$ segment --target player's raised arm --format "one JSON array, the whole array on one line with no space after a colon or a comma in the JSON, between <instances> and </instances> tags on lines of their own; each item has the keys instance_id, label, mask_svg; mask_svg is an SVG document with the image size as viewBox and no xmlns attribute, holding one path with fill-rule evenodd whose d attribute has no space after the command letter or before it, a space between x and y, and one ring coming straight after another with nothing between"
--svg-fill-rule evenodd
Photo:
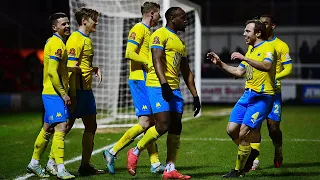
<instances>
[{"instance_id":1,"label":"player's raised arm","mask_svg":"<svg viewBox=\"0 0 320 180\"><path fill-rule=\"evenodd\" d=\"M129 33L127 45L126 47L125 58L144 64L147 64L148 59L143 58L143 56L139 55L137 51L138 51L143 41L144 31L144 29L141 24L137 24L131 29Z\"/></svg>"},{"instance_id":2,"label":"player's raised arm","mask_svg":"<svg viewBox=\"0 0 320 180\"><path fill-rule=\"evenodd\" d=\"M282 50L281 55L281 61L283 66L283 70L279 73L276 74L276 80L280 80L289 76L292 74L293 65L292 64L292 60L289 53L289 48L287 44L285 44Z\"/></svg>"},{"instance_id":3,"label":"player's raised arm","mask_svg":"<svg viewBox=\"0 0 320 180\"><path fill-rule=\"evenodd\" d=\"M231 58L232 60L239 59L246 62L252 66L253 67L261 71L267 72L271 69L273 60L273 51L266 52L264 60L261 62L260 62L256 60L251 59L244 56L238 52L236 52L232 53Z\"/></svg>"},{"instance_id":4,"label":"player's raised arm","mask_svg":"<svg viewBox=\"0 0 320 180\"><path fill-rule=\"evenodd\" d=\"M214 53L215 52L211 52L207 54L207 58L211 60L213 64L215 64L220 68L233 76L237 78L243 77L243 76L246 72L245 68L241 64L237 67L235 67L228 65L222 61L220 60L219 56Z\"/></svg>"}]
</instances>

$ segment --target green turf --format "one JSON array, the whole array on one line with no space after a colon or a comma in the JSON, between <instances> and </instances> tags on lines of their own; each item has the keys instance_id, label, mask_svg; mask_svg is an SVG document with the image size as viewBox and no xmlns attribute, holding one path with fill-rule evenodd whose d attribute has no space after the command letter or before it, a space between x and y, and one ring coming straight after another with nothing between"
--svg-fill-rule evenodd
<instances>
[{"instance_id":1,"label":"green turf","mask_svg":"<svg viewBox=\"0 0 320 180\"><path fill-rule=\"evenodd\" d=\"M320 137L318 131L320 124L319 114L320 115L319 107L296 107L285 106L283 109L283 122L281 125L284 137L284 163L282 168L277 169L273 168L273 146L268 137L265 124L262 129L263 139L261 146L261 153L260 160L262 169L249 174L246 179L320 179ZM208 114L213 114L217 107L204 107L203 117L184 122L183 126L182 141L178 158L177 167L182 173L191 175L193 179L221 179L221 175L228 172L235 164L237 148L225 133L225 128L228 120L228 116L218 117L209 116ZM21 114L0 115L0 147L1 151L0 162L0 178L11 179L26 174L25 168L30 160L32 154L34 141L41 127L41 113L25 113ZM126 170L126 153L129 148L125 148L118 156L116 163L116 175L112 176L108 174L89 177L92 179L161 179L161 175L153 175L149 173L149 161L147 157L147 153L142 153L138 163L137 174L135 177L130 176ZM66 136L66 146L65 159L69 160L81 154L81 144L82 130L74 129ZM112 133L108 129L97 133L95 140L95 150L117 141L126 129L118 129ZM161 137L158 142L162 162L165 161L166 148L165 143L165 137ZM92 163L97 167L104 168L104 162L102 158L102 153L92 156ZM75 175L80 161L65 165ZM46 163L48 151L42 157L42 164ZM88 179L86 178L76 177L79 179ZM29 179L39 179L33 177ZM137 142L136 140L131 147Z\"/></svg>"}]
</instances>

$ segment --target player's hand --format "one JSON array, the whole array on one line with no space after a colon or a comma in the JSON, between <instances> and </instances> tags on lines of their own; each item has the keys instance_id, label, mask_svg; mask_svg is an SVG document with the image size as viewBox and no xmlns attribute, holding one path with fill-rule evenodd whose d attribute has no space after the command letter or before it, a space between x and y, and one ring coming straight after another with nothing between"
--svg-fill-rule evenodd
<instances>
[{"instance_id":1,"label":"player's hand","mask_svg":"<svg viewBox=\"0 0 320 180\"><path fill-rule=\"evenodd\" d=\"M194 110L193 108L194 112L194 117L196 117L200 111L201 107L201 105L200 100L198 96L194 97L193 106L194 104Z\"/></svg>"},{"instance_id":2,"label":"player's hand","mask_svg":"<svg viewBox=\"0 0 320 180\"><path fill-rule=\"evenodd\" d=\"M163 83L165 84L161 84L162 92L163 99L168 102L169 102L172 97L173 97L173 93L171 88L170 87L168 83Z\"/></svg>"},{"instance_id":3,"label":"player's hand","mask_svg":"<svg viewBox=\"0 0 320 180\"><path fill-rule=\"evenodd\" d=\"M96 77L99 77L99 83L98 81L99 85L102 81L102 75L101 71L99 67L96 67L95 74Z\"/></svg>"},{"instance_id":4,"label":"player's hand","mask_svg":"<svg viewBox=\"0 0 320 180\"><path fill-rule=\"evenodd\" d=\"M77 101L76 96L71 96L71 105L69 109L71 113L74 113L77 105Z\"/></svg>"},{"instance_id":5,"label":"player's hand","mask_svg":"<svg viewBox=\"0 0 320 180\"><path fill-rule=\"evenodd\" d=\"M71 104L71 99L70 98L67 94L63 96L62 97L64 101L66 106L70 106Z\"/></svg>"},{"instance_id":6,"label":"player's hand","mask_svg":"<svg viewBox=\"0 0 320 180\"><path fill-rule=\"evenodd\" d=\"M221 63L221 61L218 55L217 55L213 52L211 52L207 54L207 59L210 60L213 64L217 64L216 65Z\"/></svg>"},{"instance_id":7,"label":"player's hand","mask_svg":"<svg viewBox=\"0 0 320 180\"><path fill-rule=\"evenodd\" d=\"M238 52L235 52L231 54L231 60L239 59L240 60L245 60L245 56Z\"/></svg>"}]
</instances>

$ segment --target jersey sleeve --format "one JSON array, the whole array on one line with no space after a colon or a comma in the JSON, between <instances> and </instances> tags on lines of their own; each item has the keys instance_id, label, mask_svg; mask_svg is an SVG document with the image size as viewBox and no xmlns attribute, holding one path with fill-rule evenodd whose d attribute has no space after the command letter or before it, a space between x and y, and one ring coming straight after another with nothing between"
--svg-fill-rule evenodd
<instances>
[{"instance_id":1,"label":"jersey sleeve","mask_svg":"<svg viewBox=\"0 0 320 180\"><path fill-rule=\"evenodd\" d=\"M78 61L83 47L83 43L82 43L78 41L74 38L70 37L68 41L67 42L66 47L68 55L68 67L72 67L78 64Z\"/></svg>"},{"instance_id":2,"label":"jersey sleeve","mask_svg":"<svg viewBox=\"0 0 320 180\"><path fill-rule=\"evenodd\" d=\"M58 73L58 69L60 62L62 59L63 53L65 50L65 48L62 43L51 43L50 52L49 51L50 56L48 64L48 73L53 86L56 91L62 96L64 96L66 93L61 83Z\"/></svg>"},{"instance_id":3,"label":"jersey sleeve","mask_svg":"<svg viewBox=\"0 0 320 180\"><path fill-rule=\"evenodd\" d=\"M264 49L264 56L263 60L266 61L268 61L273 62L274 60L274 50L275 52L274 46L273 46L269 44L265 46Z\"/></svg>"},{"instance_id":4,"label":"jersey sleeve","mask_svg":"<svg viewBox=\"0 0 320 180\"><path fill-rule=\"evenodd\" d=\"M143 41L144 37L144 28L142 26L136 25L130 30L128 38L128 44L132 44L136 46L137 47L139 47Z\"/></svg>"},{"instance_id":5,"label":"jersey sleeve","mask_svg":"<svg viewBox=\"0 0 320 180\"><path fill-rule=\"evenodd\" d=\"M143 42L144 36L144 29L142 26L136 25L130 30L129 34L126 49L125 58L127 58L137 62L144 63L146 64L148 60L149 59L145 59L142 57L136 52L139 47Z\"/></svg>"},{"instance_id":6,"label":"jersey sleeve","mask_svg":"<svg viewBox=\"0 0 320 180\"><path fill-rule=\"evenodd\" d=\"M292 74L292 70L293 68L292 64L292 60L289 54L289 48L287 44L285 43L284 43L280 56L280 60L283 66L283 70L279 73L276 74L276 79L279 80L283 79L283 78L287 77Z\"/></svg>"},{"instance_id":7,"label":"jersey sleeve","mask_svg":"<svg viewBox=\"0 0 320 180\"><path fill-rule=\"evenodd\" d=\"M289 53L290 53L290 51L288 45L284 43L281 54L281 63L284 65L293 63L292 62L292 60Z\"/></svg>"},{"instance_id":8,"label":"jersey sleeve","mask_svg":"<svg viewBox=\"0 0 320 180\"><path fill-rule=\"evenodd\" d=\"M239 64L239 66L244 68L249 64L247 62L243 61Z\"/></svg>"},{"instance_id":9,"label":"jersey sleeve","mask_svg":"<svg viewBox=\"0 0 320 180\"><path fill-rule=\"evenodd\" d=\"M162 31L160 30L155 31L151 36L150 41L150 49L159 49L164 50L165 45L167 41L166 36L166 34Z\"/></svg>"}]
</instances>

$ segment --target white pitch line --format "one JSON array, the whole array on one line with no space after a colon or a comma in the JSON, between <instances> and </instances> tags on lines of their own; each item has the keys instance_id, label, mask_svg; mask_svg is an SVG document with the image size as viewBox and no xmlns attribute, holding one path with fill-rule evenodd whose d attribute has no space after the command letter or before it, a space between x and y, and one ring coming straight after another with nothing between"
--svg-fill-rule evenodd
<instances>
[{"instance_id":1,"label":"white pitch line","mask_svg":"<svg viewBox=\"0 0 320 180\"><path fill-rule=\"evenodd\" d=\"M229 138L181 138L182 141L233 141ZM283 139L283 141L294 142L320 142L320 139ZM271 141L271 139L262 139L262 141Z\"/></svg>"},{"instance_id":2,"label":"white pitch line","mask_svg":"<svg viewBox=\"0 0 320 180\"><path fill-rule=\"evenodd\" d=\"M94 155L114 146L115 143L108 145L101 148L93 151L92 154L93 155ZM15 178L15 180L25 180L29 178L30 177L34 176L34 174L30 173L28 173L22 176L18 176L20 177ZM82 155L78 156L69 160L65 161L64 164L68 164L81 160L82 156L80 156Z\"/></svg>"}]
</instances>

